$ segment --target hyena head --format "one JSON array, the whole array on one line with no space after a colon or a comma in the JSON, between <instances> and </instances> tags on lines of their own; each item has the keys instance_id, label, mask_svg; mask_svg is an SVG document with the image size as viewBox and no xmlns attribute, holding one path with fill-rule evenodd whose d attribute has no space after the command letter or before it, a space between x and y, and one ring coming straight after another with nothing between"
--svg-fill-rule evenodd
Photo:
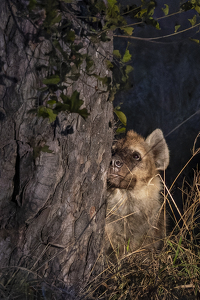
<instances>
[{"instance_id":1,"label":"hyena head","mask_svg":"<svg viewBox=\"0 0 200 300\"><path fill-rule=\"evenodd\" d=\"M147 184L160 170L165 170L169 163L169 151L165 140L162 132L160 129L156 129L145 139L132 130L128 131L125 137L117 141L113 148L113 153L111 162L110 167L108 173L108 181L110 186L116 188L133 190L137 187L142 189L142 186Z\"/></svg>"}]
</instances>

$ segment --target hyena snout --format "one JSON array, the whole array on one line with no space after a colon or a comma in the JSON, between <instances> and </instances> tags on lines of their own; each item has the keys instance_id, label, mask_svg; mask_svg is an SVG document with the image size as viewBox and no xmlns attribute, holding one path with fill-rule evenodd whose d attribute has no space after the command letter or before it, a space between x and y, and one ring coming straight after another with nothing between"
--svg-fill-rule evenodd
<instances>
[{"instance_id":1,"label":"hyena snout","mask_svg":"<svg viewBox=\"0 0 200 300\"><path fill-rule=\"evenodd\" d=\"M108 172L108 182L110 187L126 188L130 188L130 185L135 185L136 181L135 175L134 178L132 172L130 173L130 170L128 166L127 165L126 159L124 159L123 154L121 158L121 156L117 154L114 154L110 163L110 166ZM131 178L128 177L130 177L129 175L131 174Z\"/></svg>"},{"instance_id":2,"label":"hyena snout","mask_svg":"<svg viewBox=\"0 0 200 300\"><path fill-rule=\"evenodd\" d=\"M115 170L112 171L116 170L114 169L119 169L123 166L123 162L122 159L118 156L114 155L116 156L113 156L111 161L110 164L110 168Z\"/></svg>"}]
</instances>

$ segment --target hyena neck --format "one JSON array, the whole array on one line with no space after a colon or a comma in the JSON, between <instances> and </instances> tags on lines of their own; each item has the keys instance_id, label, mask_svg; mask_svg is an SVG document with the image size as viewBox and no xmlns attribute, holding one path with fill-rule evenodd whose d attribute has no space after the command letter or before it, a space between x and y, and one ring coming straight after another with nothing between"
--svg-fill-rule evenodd
<instances>
[{"instance_id":1,"label":"hyena neck","mask_svg":"<svg viewBox=\"0 0 200 300\"><path fill-rule=\"evenodd\" d=\"M143 183L136 185L134 189L128 189L130 190L124 189L114 188L108 189L108 209L112 209L111 208L116 205L121 205L124 207L131 204L131 206L141 206L141 209L147 210L151 209L151 206L156 207L156 211L160 206L160 192L162 189L162 185L158 176L156 176L146 184ZM157 205L155 205L155 202L157 202Z\"/></svg>"},{"instance_id":2,"label":"hyena neck","mask_svg":"<svg viewBox=\"0 0 200 300\"><path fill-rule=\"evenodd\" d=\"M136 199L141 200L147 201L148 198L158 200L160 197L160 192L162 189L162 185L159 177L157 176L156 176L152 178L146 183L141 182L136 185L134 189L131 190L132 197Z\"/></svg>"}]
</instances>

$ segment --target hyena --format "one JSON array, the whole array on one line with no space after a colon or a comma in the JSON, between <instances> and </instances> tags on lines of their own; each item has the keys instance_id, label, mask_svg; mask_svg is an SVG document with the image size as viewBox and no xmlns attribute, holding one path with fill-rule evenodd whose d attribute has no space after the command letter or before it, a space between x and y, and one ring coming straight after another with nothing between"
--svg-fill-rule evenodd
<instances>
[{"instance_id":1,"label":"hyena","mask_svg":"<svg viewBox=\"0 0 200 300\"><path fill-rule=\"evenodd\" d=\"M132 130L128 131L126 136L118 141L113 147L113 153L111 162L108 173L107 217L106 218L106 234L108 238L107 247L107 254L114 250L116 255L120 257L129 252L129 253L140 248L145 248L149 250L157 249L161 246L164 235L165 228L164 223L164 214L162 205L160 192L162 188L162 184L158 175L160 170L165 170L169 163L169 151L161 129L156 129L145 139L141 136Z\"/></svg>"}]
</instances>

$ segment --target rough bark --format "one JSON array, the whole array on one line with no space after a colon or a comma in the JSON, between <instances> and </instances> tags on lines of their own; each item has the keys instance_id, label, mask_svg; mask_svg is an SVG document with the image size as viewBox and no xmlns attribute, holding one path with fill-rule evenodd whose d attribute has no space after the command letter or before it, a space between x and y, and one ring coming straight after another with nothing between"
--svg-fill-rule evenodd
<instances>
[{"instance_id":1,"label":"rough bark","mask_svg":"<svg viewBox=\"0 0 200 300\"><path fill-rule=\"evenodd\" d=\"M36 67L44 63L45 54L49 46L49 42L45 40L40 44L34 44L28 37L34 29L28 20L16 18L16 7L11 7L9 1L2 0L0 6L0 54L1 58L0 105L0 245L0 264L2 272L12 271L11 266L22 267L32 272L23 271L35 278L45 278L56 286L64 286L68 297L76 298L80 289L84 287L90 277L92 269L100 251L104 229L105 207L106 174L110 159L110 149L112 142L112 130L109 126L112 116L112 106L108 99L107 87L102 85L96 78L82 74L77 82L71 85L71 92L78 90L90 115L86 120L74 113L69 114L60 113L55 124L50 124L47 120L28 113L37 98L40 79L39 75L36 71ZM91 46L86 38L84 51L88 51L94 58L95 64L94 69L96 74L102 77L108 74L104 61L112 49L112 42L103 43ZM48 153L40 151L43 145L47 145L52 152ZM13 271L20 270L16 267Z\"/></svg>"}]
</instances>

